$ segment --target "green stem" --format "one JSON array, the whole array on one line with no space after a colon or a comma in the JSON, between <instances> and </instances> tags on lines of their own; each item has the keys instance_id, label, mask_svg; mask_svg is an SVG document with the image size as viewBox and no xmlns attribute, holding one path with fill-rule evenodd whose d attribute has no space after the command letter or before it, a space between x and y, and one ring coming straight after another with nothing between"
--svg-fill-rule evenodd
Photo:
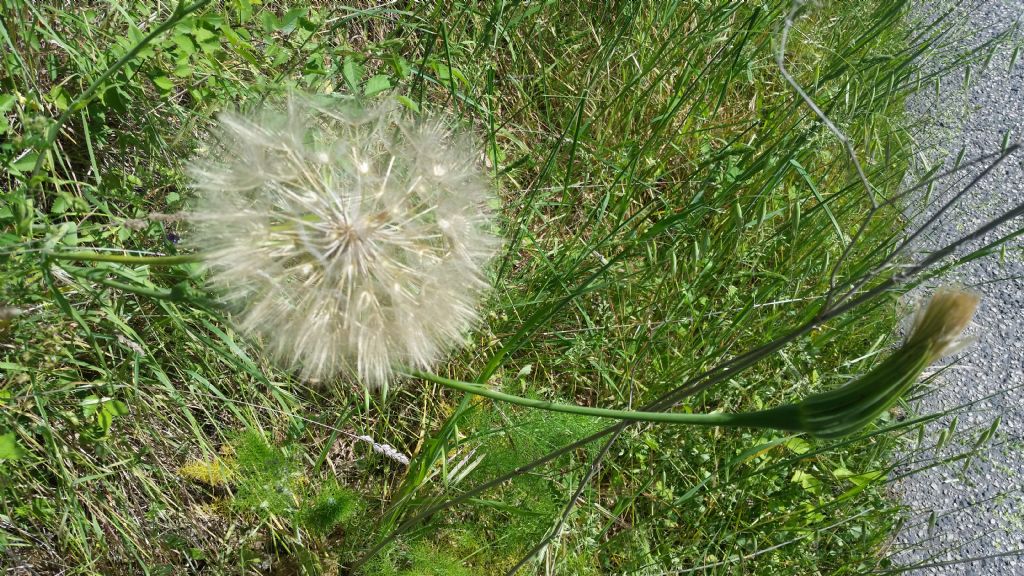
<instances>
[{"instance_id":1,"label":"green stem","mask_svg":"<svg viewBox=\"0 0 1024 576\"><path fill-rule=\"evenodd\" d=\"M158 299L169 300L180 300L172 291L153 287L149 287L129 284L105 278L101 278L86 276L85 279L112 288L125 292L133 293L141 296Z\"/></svg>"},{"instance_id":2,"label":"green stem","mask_svg":"<svg viewBox=\"0 0 1024 576\"><path fill-rule=\"evenodd\" d=\"M101 274L102 270L95 268L82 268L70 266L59 266L62 270L76 277L118 290L156 299L179 301L187 299L207 305L210 301L199 294L191 292L183 283L170 289L164 289L152 286L147 286L122 282L108 278Z\"/></svg>"},{"instance_id":3,"label":"green stem","mask_svg":"<svg viewBox=\"0 0 1024 576\"><path fill-rule=\"evenodd\" d=\"M90 251L73 251L71 252L53 252L47 253L47 257L60 260L114 262L112 263L163 266L170 266L201 261L201 256L197 254L166 256L142 256L108 253L102 253Z\"/></svg>"},{"instance_id":4,"label":"green stem","mask_svg":"<svg viewBox=\"0 0 1024 576\"><path fill-rule=\"evenodd\" d=\"M567 404L563 404L544 400L527 398L503 393L475 383L453 380L428 373L411 370L407 375L438 384L442 386L495 400L532 408L564 413L596 417L612 418L622 420L684 424L703 426L726 426L735 425L756 426L756 424L738 414L691 414L660 412L650 412L596 408Z\"/></svg>"}]
</instances>

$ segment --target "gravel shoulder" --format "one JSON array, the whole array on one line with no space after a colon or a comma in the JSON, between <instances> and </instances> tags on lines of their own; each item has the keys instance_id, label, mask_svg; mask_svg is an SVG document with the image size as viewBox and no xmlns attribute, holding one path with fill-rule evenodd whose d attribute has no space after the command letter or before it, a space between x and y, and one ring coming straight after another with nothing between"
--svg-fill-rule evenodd
<instances>
[{"instance_id":1,"label":"gravel shoulder","mask_svg":"<svg viewBox=\"0 0 1024 576\"><path fill-rule=\"evenodd\" d=\"M967 465L961 460L915 472L895 486L911 515L893 545L896 562L905 566L930 565L912 573L933 575L979 574L997 576L1024 575L1024 491L1020 485L1024 479L1024 387L1024 252L1019 239L1012 243L1003 258L989 257L966 265L953 273L953 280L980 293L983 299L971 331L977 340L953 363L915 407L921 413L943 411L1004 391L959 413L953 438L944 448L932 449L953 418L947 417L927 428L923 449L910 448L901 456L895 474L900 475L928 465L931 459L943 460L972 450L979 435L1001 414L1001 422L997 434ZM1018 143L1024 135L1024 57L1011 66L1012 46L998 50L986 70L975 72L965 89L963 73L943 79L941 91L925 90L910 102L910 112L932 126L920 144L920 157L936 157L942 149L954 156L964 147L966 159L998 151L1005 134ZM943 217L917 248L919 253L946 244L1024 200L1024 152L1019 151L1000 164L990 176L981 181L958 208ZM1024 0L987 1L961 9L968 30L979 34L970 41L975 44L1024 19ZM948 178L935 189L940 198L963 188L966 179ZM1011 227L1020 229L1024 224L1019 218Z\"/></svg>"}]
</instances>

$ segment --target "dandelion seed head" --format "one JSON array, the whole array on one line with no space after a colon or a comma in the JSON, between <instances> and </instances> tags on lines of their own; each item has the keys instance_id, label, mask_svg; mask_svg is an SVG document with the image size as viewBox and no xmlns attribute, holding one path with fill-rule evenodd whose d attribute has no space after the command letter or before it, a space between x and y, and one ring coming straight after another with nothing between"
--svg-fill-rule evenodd
<instances>
[{"instance_id":1,"label":"dandelion seed head","mask_svg":"<svg viewBox=\"0 0 1024 576\"><path fill-rule=\"evenodd\" d=\"M238 327L261 337L270 356L307 379L325 380L348 372L370 388L389 383L397 366L425 369L460 342L477 319L477 300L487 284L484 268L499 246L488 205L492 197L472 145L442 122L415 123L401 118L395 107L365 108L292 96L283 109L250 116L226 113L219 118L219 151L193 163L189 170L200 199L190 218L194 228L192 244L204 253L210 284L226 298Z\"/></svg>"}]
</instances>

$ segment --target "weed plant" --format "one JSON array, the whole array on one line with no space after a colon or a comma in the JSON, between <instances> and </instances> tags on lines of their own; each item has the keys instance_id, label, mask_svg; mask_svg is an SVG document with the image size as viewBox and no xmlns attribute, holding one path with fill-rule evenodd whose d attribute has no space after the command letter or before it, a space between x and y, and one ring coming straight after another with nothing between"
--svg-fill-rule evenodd
<instances>
[{"instance_id":1,"label":"weed plant","mask_svg":"<svg viewBox=\"0 0 1024 576\"><path fill-rule=\"evenodd\" d=\"M491 272L494 285L481 327L438 373L522 396L609 408L638 408L730 358L784 336L818 315L833 284L862 292L885 283L914 255L894 252L905 237L905 180L915 128L903 115L905 97L963 62L982 62L995 44L962 50L947 42L951 21L907 21L907 3L869 0L824 3L800 13L784 55L788 70L851 143L873 191L867 194L842 145L781 75L775 60L789 2L472 2L355 4L212 1L185 15L167 3L0 0L0 190L0 300L4 305L0 438L0 565L15 573L116 574L244 573L501 574L527 560L527 570L558 574L857 574L881 567L900 512L886 493L893 442L920 422L895 409L857 437L830 442L773 432L638 424L623 428L609 445L590 441L522 474L516 470L607 425L586 417L527 412L413 379L376 396L343 379L312 386L272 366L216 306L192 298L203 282L194 268L46 262L45 251L83 247L174 255L189 230L177 215L193 200L181 168L222 110L250 111L290 90L398 99L411 115L441 109L474 127L500 206L507 241ZM885 352L906 309L897 304L903 282L705 390L694 386L676 410L688 412L760 410L835 386L869 370ZM511 472L512 479L478 495L472 488ZM935 54L942 65L921 68Z\"/></svg>"}]
</instances>

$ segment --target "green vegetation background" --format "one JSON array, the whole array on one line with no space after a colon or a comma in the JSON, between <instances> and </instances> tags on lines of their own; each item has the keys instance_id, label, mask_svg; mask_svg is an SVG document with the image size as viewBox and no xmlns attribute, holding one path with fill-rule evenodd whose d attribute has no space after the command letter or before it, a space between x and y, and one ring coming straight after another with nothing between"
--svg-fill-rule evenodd
<instances>
[{"instance_id":1,"label":"green vegetation background","mask_svg":"<svg viewBox=\"0 0 1024 576\"><path fill-rule=\"evenodd\" d=\"M485 381L510 392L603 407L637 406L720 361L781 335L815 315L834 266L870 205L841 148L783 81L773 57L789 3L719 1L354 3L223 0L186 16L142 49L80 106L71 107L98 77L172 14L171 3L0 0L0 190L0 301L26 313L5 323L0 341L0 567L70 574L345 573L364 552L417 511L587 434L603 423L583 418L535 413L468 399L420 382L406 382L383 397L346 382L308 386L271 367L215 308L127 294L83 275L163 288L202 283L193 270L97 264L83 270L42 263L41 248L100 247L171 253L187 230L174 215L190 206L182 165L202 142L220 109L251 109L292 89L401 100L411 114L441 112L461 119L480 138L481 156L501 197L506 249L496 263L485 324L439 373ZM529 570L558 574L662 574L668 569L708 574L856 574L883 565L899 509L885 494L893 435L866 435L834 445L770 433L637 425L619 438L563 529ZM853 142L881 199L893 199L906 174L912 130L903 115L905 97L931 80L915 60L941 37L942 27L911 30L903 2L857 0L817 4L794 26L787 55L793 73ZM436 516L394 541L359 569L366 574L501 574L553 528L598 448L591 445ZM695 411L758 409L835 385L866 370L885 349L903 312L892 297L853 312L678 408ZM904 234L899 202L880 210L837 274L840 280L859 276ZM381 455L361 435L413 457L410 468ZM44 149L45 134L63 112L70 115L51 148ZM25 189L42 152L40 178Z\"/></svg>"}]
</instances>

